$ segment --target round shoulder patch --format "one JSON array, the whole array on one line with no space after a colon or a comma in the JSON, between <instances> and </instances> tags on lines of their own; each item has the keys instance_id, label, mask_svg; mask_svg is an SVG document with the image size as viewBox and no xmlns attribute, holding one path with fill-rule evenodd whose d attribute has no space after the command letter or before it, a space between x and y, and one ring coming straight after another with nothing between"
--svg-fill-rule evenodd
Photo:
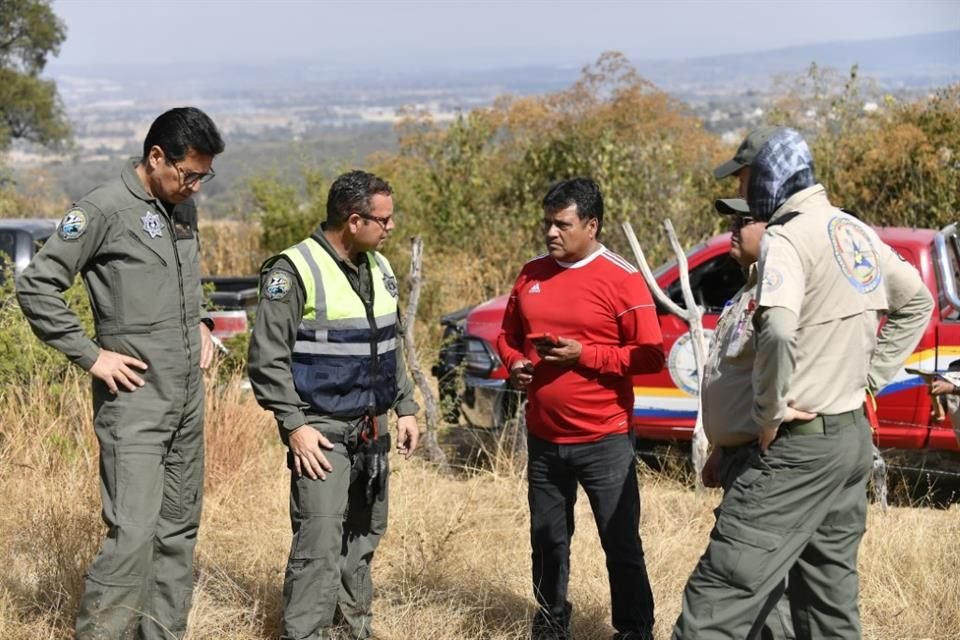
<instances>
[{"instance_id":1,"label":"round shoulder patch","mask_svg":"<svg viewBox=\"0 0 960 640\"><path fill-rule=\"evenodd\" d=\"M778 289L783 283L784 278L780 271L776 268L765 266L762 281L762 290L768 292L772 292Z\"/></svg>"},{"instance_id":2,"label":"round shoulder patch","mask_svg":"<svg viewBox=\"0 0 960 640\"><path fill-rule=\"evenodd\" d=\"M88 220L86 212L81 207L74 207L67 212L59 224L58 233L63 240L75 240L81 237L87 228Z\"/></svg>"},{"instance_id":3,"label":"round shoulder patch","mask_svg":"<svg viewBox=\"0 0 960 640\"><path fill-rule=\"evenodd\" d=\"M293 278L292 274L284 270L278 269L273 269L268 274L265 279L262 291L263 297L269 300L279 301L285 299L291 290L293 282Z\"/></svg>"},{"instance_id":4,"label":"round shoulder patch","mask_svg":"<svg viewBox=\"0 0 960 640\"><path fill-rule=\"evenodd\" d=\"M868 234L859 222L846 216L836 216L828 223L828 232L837 264L849 283L861 294L869 293L878 287L881 281L881 272L879 268L879 258Z\"/></svg>"}]
</instances>

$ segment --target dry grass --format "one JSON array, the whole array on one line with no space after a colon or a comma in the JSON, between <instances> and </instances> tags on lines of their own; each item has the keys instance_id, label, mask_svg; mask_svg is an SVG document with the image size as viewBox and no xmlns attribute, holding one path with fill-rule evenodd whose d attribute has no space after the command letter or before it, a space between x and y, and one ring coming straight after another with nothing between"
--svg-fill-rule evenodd
<instances>
[{"instance_id":1,"label":"dry grass","mask_svg":"<svg viewBox=\"0 0 960 640\"><path fill-rule=\"evenodd\" d=\"M260 247L261 231L258 223L238 220L201 221L199 232L202 246L201 259L201 271L204 275L219 276L251 275L257 274L262 263L269 255Z\"/></svg>"},{"instance_id":2,"label":"dry grass","mask_svg":"<svg viewBox=\"0 0 960 640\"><path fill-rule=\"evenodd\" d=\"M445 478L421 460L395 463L391 480L391 524L375 563L377 628L385 639L524 639L531 616L525 482L510 464L494 459L491 467ZM65 394L58 396L42 383L0 398L0 503L0 551L5 562L0 584L0 637L12 640L68 638L84 570L100 539L96 445L93 437L85 378L71 374L62 383ZM230 638L256 640L277 637L282 574L289 542L286 471L273 422L233 385L208 392L207 449L207 493L197 561L197 584L189 636L192 640ZM956 509L892 508L887 514L871 508L870 528L861 550L863 637L880 640L960 638L960 518ZM642 472L644 544L658 607L658 637L666 638L678 612L681 590L707 539L719 493L696 494L668 477ZM608 600L604 563L585 499L577 507L580 527L574 539L571 596L575 604L574 631L579 640L598 640L610 636Z\"/></svg>"}]
</instances>

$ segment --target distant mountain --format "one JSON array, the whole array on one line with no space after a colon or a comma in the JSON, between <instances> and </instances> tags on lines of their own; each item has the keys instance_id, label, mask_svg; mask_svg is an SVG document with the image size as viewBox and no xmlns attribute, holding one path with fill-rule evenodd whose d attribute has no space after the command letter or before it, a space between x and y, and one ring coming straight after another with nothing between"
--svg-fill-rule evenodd
<instances>
[{"instance_id":1,"label":"distant mountain","mask_svg":"<svg viewBox=\"0 0 960 640\"><path fill-rule=\"evenodd\" d=\"M499 93L530 94L556 90L570 85L580 74L578 65L529 65L477 67L475 52L470 66L459 70L451 64L454 53L441 65L398 63L373 69L333 58L265 63L215 63L193 66L187 75L180 64L128 65L49 65L49 75L57 81L69 109L116 100L185 100L209 102L290 102L308 98L318 104L379 104L388 106L427 98L438 89L448 105L454 96L461 95L464 109L489 101ZM634 59L641 74L681 99L707 94L732 96L768 90L772 76L784 73L803 73L811 63L845 70L858 63L862 75L873 77L886 89L924 90L960 81L960 31L853 42L837 42L746 53L684 59Z\"/></svg>"},{"instance_id":2,"label":"distant mountain","mask_svg":"<svg viewBox=\"0 0 960 640\"><path fill-rule=\"evenodd\" d=\"M845 71L857 63L862 75L876 78L882 87L890 89L926 89L960 81L960 31L947 32L852 42L839 42L793 47L749 53L675 60L635 60L640 73L667 91L680 92L694 87L719 89L725 87L732 93L740 93L748 89L761 91L767 88L772 77L778 74L803 72L815 61L818 66L835 68Z\"/></svg>"}]
</instances>

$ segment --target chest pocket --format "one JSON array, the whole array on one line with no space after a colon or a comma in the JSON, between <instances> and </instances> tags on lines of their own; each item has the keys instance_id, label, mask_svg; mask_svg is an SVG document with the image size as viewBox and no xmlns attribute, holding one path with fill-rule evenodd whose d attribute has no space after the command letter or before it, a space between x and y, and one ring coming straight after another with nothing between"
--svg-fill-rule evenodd
<instances>
[{"instance_id":1,"label":"chest pocket","mask_svg":"<svg viewBox=\"0 0 960 640\"><path fill-rule=\"evenodd\" d=\"M144 226L133 212L123 217L123 225L112 241L111 249L117 259L110 262L114 286L112 287L118 332L145 332L155 325L180 319L180 307L173 239L168 228L161 228L159 237L150 237Z\"/></svg>"}]
</instances>

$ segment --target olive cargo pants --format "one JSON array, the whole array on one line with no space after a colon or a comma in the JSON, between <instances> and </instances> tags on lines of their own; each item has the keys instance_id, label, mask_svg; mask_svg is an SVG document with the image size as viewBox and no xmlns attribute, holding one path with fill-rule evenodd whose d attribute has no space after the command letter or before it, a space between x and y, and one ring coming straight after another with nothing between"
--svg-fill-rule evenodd
<instances>
[{"instance_id":1,"label":"olive cargo pants","mask_svg":"<svg viewBox=\"0 0 960 640\"><path fill-rule=\"evenodd\" d=\"M721 460L719 472L719 478L724 491L729 491L736 480L747 468L750 460L756 453L758 444L756 442L736 447L725 447ZM795 640L796 636L793 631L789 600L784 593L771 610L757 636L758 640ZM715 512L719 516L720 510Z\"/></svg>"},{"instance_id":2,"label":"olive cargo pants","mask_svg":"<svg viewBox=\"0 0 960 640\"><path fill-rule=\"evenodd\" d=\"M356 432L347 437L323 431L334 444L334 449L324 453L334 470L323 480L312 480L305 475L298 478L291 470L290 510L293 538L283 586L283 623L282 640L325 640L332 637L338 614L348 628L350 639L364 640L371 635L373 586L370 570L374 554L387 525L389 480L371 504L366 498L366 477L362 474L351 482L351 469L358 443ZM390 436L386 435L379 440L385 457L390 446ZM389 475L389 466L383 471Z\"/></svg>"},{"instance_id":3,"label":"olive cargo pants","mask_svg":"<svg viewBox=\"0 0 960 640\"><path fill-rule=\"evenodd\" d=\"M203 436L204 396L201 372L197 369L178 378L180 392L174 402L163 395L167 385L153 385L150 380L161 373L148 370L147 385L133 392L122 392L112 398L100 381L94 381L95 429L100 447L100 484L103 520L109 528L101 548L88 570L76 622L77 640L115 640L129 638L165 640L184 637L192 595L192 562L201 513L204 471L204 445Z\"/></svg>"},{"instance_id":4,"label":"olive cargo pants","mask_svg":"<svg viewBox=\"0 0 960 640\"><path fill-rule=\"evenodd\" d=\"M825 638L859 639L861 635L858 607L857 553L866 525L866 483L872 464L871 431L861 409L843 414L819 417L809 422L783 425L776 440L762 456L757 449L724 496L708 546L688 582L682 599L682 610L673 632L673 640L688 639L707 640L756 638L769 613L780 598L785 578L796 637L802 640Z\"/></svg>"}]
</instances>

